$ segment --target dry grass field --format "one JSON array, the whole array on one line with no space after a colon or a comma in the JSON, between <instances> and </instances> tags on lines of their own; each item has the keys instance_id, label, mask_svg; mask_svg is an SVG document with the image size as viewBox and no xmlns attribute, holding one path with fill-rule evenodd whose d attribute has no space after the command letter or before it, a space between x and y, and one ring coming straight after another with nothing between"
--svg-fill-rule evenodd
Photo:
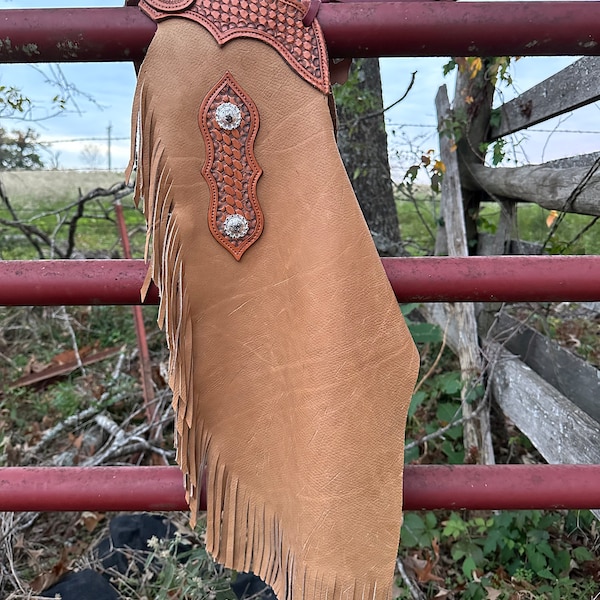
<instances>
[{"instance_id":1,"label":"dry grass field","mask_svg":"<svg viewBox=\"0 0 600 600\"><path fill-rule=\"evenodd\" d=\"M5 260L43 258L57 258L114 256L120 244L118 237L113 204L118 197L122 203L129 232L142 243L145 228L143 216L134 206L132 194L123 196L124 174L120 172L94 171L12 171L3 173L1 179L3 194L0 203L0 258ZM131 239L135 250L139 245L136 240Z\"/></svg>"},{"instance_id":2,"label":"dry grass field","mask_svg":"<svg viewBox=\"0 0 600 600\"><path fill-rule=\"evenodd\" d=\"M45 206L54 199L68 199L77 200L79 189L84 193L97 187L108 188L114 184L124 180L124 173L103 171L8 171L2 173L2 182L8 196L15 205L21 208L33 209L41 205Z\"/></svg>"}]
</instances>

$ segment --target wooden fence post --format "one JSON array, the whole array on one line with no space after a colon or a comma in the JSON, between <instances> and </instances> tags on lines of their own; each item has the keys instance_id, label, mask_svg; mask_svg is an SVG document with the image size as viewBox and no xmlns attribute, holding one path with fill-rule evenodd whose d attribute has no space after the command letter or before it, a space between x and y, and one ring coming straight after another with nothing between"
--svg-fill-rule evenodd
<instances>
[{"instance_id":1,"label":"wooden fence post","mask_svg":"<svg viewBox=\"0 0 600 600\"><path fill-rule=\"evenodd\" d=\"M473 303L453 303L432 307L428 316L445 329L449 323L453 323L453 335L462 373L463 385L461 396L463 417L467 419L464 424L465 459L484 464L494 464L494 458L489 421L489 409L467 401L467 395L481 374L482 366L477 331L477 323ZM450 138L441 131L440 136L441 159L445 166L445 172L442 184L442 197L441 206L449 256L468 256L468 247L457 157ZM450 114L450 108L446 86L441 86L436 97L436 108L440 125Z\"/></svg>"}]
</instances>

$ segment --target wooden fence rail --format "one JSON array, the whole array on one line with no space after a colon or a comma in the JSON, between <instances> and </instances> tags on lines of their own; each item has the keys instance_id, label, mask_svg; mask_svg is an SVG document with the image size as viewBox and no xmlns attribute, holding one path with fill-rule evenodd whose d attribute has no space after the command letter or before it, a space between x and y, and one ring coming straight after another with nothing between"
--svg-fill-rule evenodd
<instances>
[{"instance_id":1,"label":"wooden fence rail","mask_svg":"<svg viewBox=\"0 0 600 600\"><path fill-rule=\"evenodd\" d=\"M453 106L446 100L445 87L440 88L437 101L441 156L446 169L444 180L454 184L442 186L441 215L448 215L438 233L436 248L442 248L444 242L450 255L455 238L469 244L470 253L505 254L515 245L518 204L526 201L559 212L600 217L600 153L538 165L529 165L510 168L486 166L478 149L481 143L492 141L597 101L600 97L600 58L584 57L499 108L500 123L491 124L493 89L483 67L482 72L460 73ZM478 314L477 325L469 324L470 342L465 341L465 326L458 327L449 307L433 304L422 309L428 319L447 329L448 342L459 356L472 348L474 339L482 339L481 353L490 367L487 378L493 397L509 419L528 436L545 459L551 462L600 463L600 451L596 442L600 433L599 413L594 408L596 397L582 382L600 379L600 371L574 356L567 360L556 343L520 333L521 324L503 313L499 304L489 310L471 306ZM497 202L500 212L497 235L492 237L477 230L477 217L485 200ZM457 119L462 109L468 115L463 127L463 137L452 145L445 133L449 119ZM571 369L569 383L556 360L563 360ZM536 340L535 347L522 348L523 339ZM498 341L508 344L516 354L509 352ZM476 107L467 102L466 97L472 99ZM585 379L576 381L579 374ZM489 330L491 320L495 327Z\"/></svg>"}]
</instances>

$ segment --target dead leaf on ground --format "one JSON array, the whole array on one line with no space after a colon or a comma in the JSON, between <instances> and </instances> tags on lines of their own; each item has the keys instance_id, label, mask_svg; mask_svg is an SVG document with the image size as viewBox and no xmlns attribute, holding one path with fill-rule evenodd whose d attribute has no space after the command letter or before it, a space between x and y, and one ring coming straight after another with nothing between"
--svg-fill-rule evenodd
<instances>
[{"instance_id":1,"label":"dead leaf on ground","mask_svg":"<svg viewBox=\"0 0 600 600\"><path fill-rule=\"evenodd\" d=\"M485 590L487 594L487 599L485 600L497 600L503 593L502 591L494 588L489 587L485 587Z\"/></svg>"},{"instance_id":2,"label":"dead leaf on ground","mask_svg":"<svg viewBox=\"0 0 600 600\"><path fill-rule=\"evenodd\" d=\"M72 446L78 450L81 450L82 445L84 441L84 435L82 432L79 436L75 436L73 433L69 433L68 436L70 442Z\"/></svg>"},{"instance_id":3,"label":"dead leaf on ground","mask_svg":"<svg viewBox=\"0 0 600 600\"><path fill-rule=\"evenodd\" d=\"M74 349L70 349L62 352L54 356L51 360L51 365L64 365L72 363L77 361L77 354ZM90 354L98 348L98 342L93 345L89 345L78 349L78 353L80 358L82 359Z\"/></svg>"},{"instance_id":4,"label":"dead leaf on ground","mask_svg":"<svg viewBox=\"0 0 600 600\"><path fill-rule=\"evenodd\" d=\"M60 354L53 358L52 362L40 371L30 372L9 385L10 388L24 387L49 380L58 377L68 375L77 369L80 365L75 352L71 350ZM80 350L81 365L86 366L106 359L116 355L120 352L121 347L115 347L95 352L92 345ZM67 357L71 359L64 362Z\"/></svg>"},{"instance_id":5,"label":"dead leaf on ground","mask_svg":"<svg viewBox=\"0 0 600 600\"><path fill-rule=\"evenodd\" d=\"M88 511L84 511L81 516L79 523L83 525L88 532L92 532L97 527L100 522L104 520L105 516L103 513Z\"/></svg>"},{"instance_id":6,"label":"dead leaf on ground","mask_svg":"<svg viewBox=\"0 0 600 600\"><path fill-rule=\"evenodd\" d=\"M410 556L403 559L403 562L406 570L410 572L419 583L424 583L432 581L435 582L440 583L444 581L444 579L433 574L432 571L437 564L437 560L432 561L429 557L425 560L417 558L416 556Z\"/></svg>"},{"instance_id":7,"label":"dead leaf on ground","mask_svg":"<svg viewBox=\"0 0 600 600\"><path fill-rule=\"evenodd\" d=\"M70 570L68 567L68 552L66 548L63 548L59 561L55 563L51 570L40 574L30 583L30 587L35 593L39 593L58 582L62 576L66 574Z\"/></svg>"},{"instance_id":8,"label":"dead leaf on ground","mask_svg":"<svg viewBox=\"0 0 600 600\"><path fill-rule=\"evenodd\" d=\"M36 356L32 355L23 370L25 374L31 374L40 372L48 368L49 364L45 363L38 362Z\"/></svg>"}]
</instances>

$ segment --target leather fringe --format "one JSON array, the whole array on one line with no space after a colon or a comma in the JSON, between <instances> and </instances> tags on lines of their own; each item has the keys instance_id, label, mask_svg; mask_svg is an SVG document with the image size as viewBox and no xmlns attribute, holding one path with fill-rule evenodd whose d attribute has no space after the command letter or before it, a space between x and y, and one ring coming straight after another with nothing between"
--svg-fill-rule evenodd
<instances>
[{"instance_id":1,"label":"leather fringe","mask_svg":"<svg viewBox=\"0 0 600 600\"><path fill-rule=\"evenodd\" d=\"M145 258L149 266L146 282L141 292L143 300L152 279L159 289L160 297L158 324L165 330L170 357L169 362L169 385L173 392L172 404L175 414L176 459L185 477L186 498L190 507L192 527L197 521L203 472L207 472L207 549L217 561L234 570L255 573L270 584L280 600L380 600L391 597L391 589L377 589L377 582L340 581L333 575L310 568L296 556L279 519L264 500L248 489L230 473L210 444L210 434L206 431L201 415L193 413L193 370L192 323L182 256L184 251L170 192L173 184L168 157L161 143L160 124L155 121L151 98L145 96L144 81L139 80L134 99L134 115L132 121L132 140L136 140L131 161L126 173L127 180L137 168L135 203L141 208L148 222Z\"/></svg>"},{"instance_id":2,"label":"leather fringe","mask_svg":"<svg viewBox=\"0 0 600 600\"><path fill-rule=\"evenodd\" d=\"M185 477L186 499L190 507L192 526L196 523L199 506L203 467L205 463L209 438L201 420L193 412L193 402L189 401L193 393L193 370L192 325L182 259L182 245L176 216L172 210L171 188L172 180L167 157L160 140L160 129L154 118L151 104L145 95L143 81L139 81L134 100L134 112L132 138L136 143L131 161L126 173L126 178L130 179L133 169L137 169L136 185L134 198L136 205L141 207L148 224L144 258L149 265L148 274L140 295L144 299L151 280L157 286L160 296L158 315L158 326L165 331L169 352L168 383L173 392L172 404L176 417L175 427L176 459Z\"/></svg>"}]
</instances>

